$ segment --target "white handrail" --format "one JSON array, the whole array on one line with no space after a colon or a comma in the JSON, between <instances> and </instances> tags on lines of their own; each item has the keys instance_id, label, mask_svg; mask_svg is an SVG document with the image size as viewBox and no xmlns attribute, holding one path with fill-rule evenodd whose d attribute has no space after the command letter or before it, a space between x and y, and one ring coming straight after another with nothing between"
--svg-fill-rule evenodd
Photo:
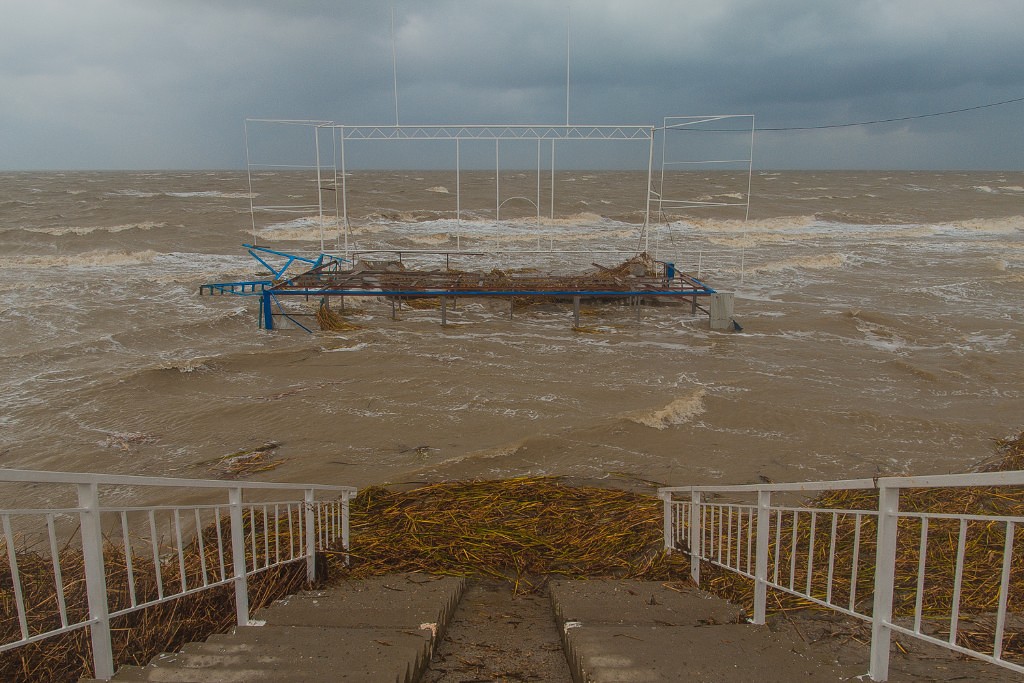
<instances>
[{"instance_id":1,"label":"white handrail","mask_svg":"<svg viewBox=\"0 0 1024 683\"><path fill-rule=\"evenodd\" d=\"M233 584L238 625L249 623L248 578L268 569L305 559L307 578L316 580L315 552L339 544L347 552L349 540L349 502L357 492L356 487L304 483L256 482L0 469L0 483L31 483L76 487L78 507L24 507L0 510L3 534L0 541L9 564L19 633L14 640L0 643L0 653L89 626L91 631L94 677L107 680L115 674L109 626L112 618L215 587ZM53 571L54 615L30 615L19 570L19 558L36 551L21 550L12 520L18 520L20 528L48 536L49 563ZM66 561L58 550L56 517L78 519L88 616L70 615L65 590ZM176 489L222 491L227 500L179 505L121 505L103 501L106 487L136 486L145 490ZM111 605L105 580L111 571L124 571L128 588L128 605ZM150 556L155 576L155 595L137 595L136 563L149 561ZM246 502L245 491L295 491L277 502ZM186 575L186 548L194 542L200 565ZM157 516L173 531L169 543L157 534ZM104 556L113 539L120 539L122 552L114 559ZM182 527L195 522L195 541L186 541ZM164 584L167 571L179 574L174 586ZM317 494L334 494L334 499L317 499ZM287 520L287 541L282 541L283 525ZM229 534L223 528L223 517L228 516ZM210 529L210 538L202 538L203 529ZM131 530L143 529L138 539ZM59 618L60 627L48 625Z\"/></svg>"},{"instance_id":2,"label":"white handrail","mask_svg":"<svg viewBox=\"0 0 1024 683\"><path fill-rule=\"evenodd\" d=\"M870 623L873 628L868 676L875 682L888 679L890 641L894 631L1024 674L1024 666L1003 658L1003 636L1006 623L1010 571L1024 571L1024 566L1013 567L1016 528L1024 522L1024 517L976 510L959 514L926 510L900 511L900 492L915 489L1024 486L1024 471L741 485L708 485L659 488L659 495L664 501L664 542L667 552L680 550L689 556L691 576L699 585L702 561L754 580L753 623L764 624L768 587ZM970 523L1003 528L1001 549L988 549L995 557L988 562L999 586L994 638L989 652L957 643L966 540ZM940 625L950 633L947 641L936 638L923 622L934 621L934 614L925 614L921 600L927 580L929 527L959 525L949 619ZM773 504L773 494L842 491L877 490L877 509L843 509ZM917 583L911 627L893 618L898 545L906 546L908 542L919 547L914 576L901 577ZM873 562L875 568L870 607L858 595L858 571L863 561ZM840 532L853 535L852 553L845 564L840 562L835 543ZM828 542L828 565L815 566L815 537ZM704 494L734 494L731 500L755 498L749 504L707 498ZM872 523L875 527L875 549L866 551L862 544ZM848 589L840 588L840 581L847 582ZM899 538L918 534L900 543Z\"/></svg>"}]
</instances>

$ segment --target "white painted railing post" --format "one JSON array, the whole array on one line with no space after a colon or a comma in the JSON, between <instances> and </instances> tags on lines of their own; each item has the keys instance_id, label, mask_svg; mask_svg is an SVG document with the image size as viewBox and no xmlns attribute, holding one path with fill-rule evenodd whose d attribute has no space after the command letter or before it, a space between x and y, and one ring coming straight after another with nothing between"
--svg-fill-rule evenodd
<instances>
[{"instance_id":1,"label":"white painted railing post","mask_svg":"<svg viewBox=\"0 0 1024 683\"><path fill-rule=\"evenodd\" d=\"M692 579L697 586L700 582L700 564L702 555L703 523L701 506L702 494L698 491L691 491L689 535L690 572Z\"/></svg>"},{"instance_id":2,"label":"white painted railing post","mask_svg":"<svg viewBox=\"0 0 1024 683\"><path fill-rule=\"evenodd\" d=\"M314 516L315 494L315 489L306 489L304 495L305 507L305 540L307 560L307 580L311 583L316 580L316 528Z\"/></svg>"},{"instance_id":3,"label":"white painted railing post","mask_svg":"<svg viewBox=\"0 0 1024 683\"><path fill-rule=\"evenodd\" d=\"M249 621L249 608L245 551L245 542L242 499L242 489L238 487L229 489L229 499L231 532L232 560L235 594L237 625L242 626L247 625Z\"/></svg>"},{"instance_id":4,"label":"white painted railing post","mask_svg":"<svg viewBox=\"0 0 1024 683\"><path fill-rule=\"evenodd\" d=\"M872 615L872 634L870 655L869 676L873 681L887 681L888 673L892 630L890 626L892 615L899 501L900 488L881 486L879 490L874 592Z\"/></svg>"},{"instance_id":5,"label":"white painted railing post","mask_svg":"<svg viewBox=\"0 0 1024 683\"><path fill-rule=\"evenodd\" d=\"M769 542L769 528L771 497L771 492L766 490L758 491L756 530L755 568L754 609L753 624L764 624L766 619L767 579L767 573Z\"/></svg>"},{"instance_id":6,"label":"white painted railing post","mask_svg":"<svg viewBox=\"0 0 1024 683\"><path fill-rule=\"evenodd\" d=\"M658 492L663 501L663 526L664 548L667 553L671 553L674 549L674 530L672 510L672 496L671 492Z\"/></svg>"},{"instance_id":7,"label":"white painted railing post","mask_svg":"<svg viewBox=\"0 0 1024 683\"><path fill-rule=\"evenodd\" d=\"M350 510L350 493L346 491L342 496L342 545L345 552L345 565L348 566L350 562L349 552L350 534L349 520Z\"/></svg>"},{"instance_id":8,"label":"white painted railing post","mask_svg":"<svg viewBox=\"0 0 1024 683\"><path fill-rule=\"evenodd\" d=\"M91 624L90 628L95 678L108 680L114 676L114 667L110 632L109 613L103 553L103 540L97 484L79 484L77 487L82 539L83 557Z\"/></svg>"}]
</instances>

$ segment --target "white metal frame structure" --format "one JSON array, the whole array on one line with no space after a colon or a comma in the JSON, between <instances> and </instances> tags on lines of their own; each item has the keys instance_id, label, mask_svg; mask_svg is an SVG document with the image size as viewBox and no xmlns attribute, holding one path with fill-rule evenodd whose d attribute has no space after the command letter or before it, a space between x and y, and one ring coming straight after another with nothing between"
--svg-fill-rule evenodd
<instances>
[{"instance_id":1,"label":"white metal frame structure","mask_svg":"<svg viewBox=\"0 0 1024 683\"><path fill-rule=\"evenodd\" d=\"M674 209L697 209L731 207L744 209L744 223L749 219L750 199L752 184L753 151L755 136L755 115L710 115L706 116L687 116L665 117L662 130L661 170L659 190L657 194L658 214L662 216ZM706 169L722 168L732 166L746 171L746 186L740 201L732 202L702 200L697 198L665 197L665 186L666 172L672 169ZM735 158L677 158L673 156L673 150L668 143L669 134L674 131L690 131L694 133L725 133L750 135L746 156ZM726 125L730 122L749 122L749 130L745 123L742 128L730 128L702 129L703 124Z\"/></svg>"},{"instance_id":2,"label":"white metal frame structure","mask_svg":"<svg viewBox=\"0 0 1024 683\"><path fill-rule=\"evenodd\" d=\"M681 551L689 555L692 579L699 585L702 561L754 580L753 624L765 623L768 587L872 624L869 676L873 681L886 681L888 676L891 635L902 634L1024 674L1024 665L1003 658L1004 635L1008 617L1008 594L1010 573L1024 571L1015 537L1024 517L978 513L962 514L900 510L900 492L909 489L1024 486L1024 471L758 485L669 487L658 490L664 502L664 534L666 551ZM1001 556L991 558L992 583L999 586L996 602L994 639L987 653L957 643L967 534L972 525L1002 528L1003 546ZM924 611L922 601L929 573L927 551L930 535L938 532L943 525L958 539L949 614L941 619ZM878 509L825 509L778 502L786 494L804 495L837 490L876 490ZM916 603L912 616L893 618L894 586L915 586ZM918 548L917 571L907 576L896 573L897 546ZM852 559L848 568L837 563L836 532L853 533ZM857 595L858 573L865 566L875 569L870 601ZM829 544L828 564L814 563L815 536ZM950 631L947 639L933 636L935 626ZM870 526L876 526L874 549L869 549ZM850 589L840 589L840 581L848 582Z\"/></svg>"},{"instance_id":3,"label":"white metal frame structure","mask_svg":"<svg viewBox=\"0 0 1024 683\"><path fill-rule=\"evenodd\" d=\"M90 628L95 678L108 679L114 674L111 634L111 619L218 586L233 586L238 625L249 623L248 578L274 567L305 560L307 580L316 580L315 552L340 544L345 551L349 545L349 502L356 492L356 488L310 484L267 483L0 469L0 483L38 484L70 488L77 494L77 506L57 508L0 509L3 552L7 559L20 635L16 640L0 643L0 653L86 627ZM19 572L19 558L27 552L49 556L54 584L53 612L43 615L30 611L23 586ZM214 503L171 505L125 505L105 501L114 498L123 500L127 490L144 494L157 489L217 493L226 497ZM78 535L86 583L87 611L68 604L63 574L68 570L59 546L68 546ZM127 576L129 605L110 605L106 578L114 570ZM143 595L136 584L136 570L143 564L152 565L156 579L156 597ZM201 563L199 575L186 572L186 548L196 547ZM265 495L284 493L283 501L255 502L244 499L258 492ZM104 553L114 543L120 552L112 559ZM318 494L336 496L330 500L316 499ZM287 527L287 544L281 539ZM167 538L157 532L164 528Z\"/></svg>"},{"instance_id":4,"label":"white metal frame structure","mask_svg":"<svg viewBox=\"0 0 1024 683\"><path fill-rule=\"evenodd\" d=\"M462 168L462 143L468 141L494 141L495 199L495 218L500 221L502 205L513 199L523 199L534 205L538 220L542 214L542 175L550 174L550 217L555 218L556 143L571 141L635 141L648 143L648 191L645 200L645 226L648 222L653 196L650 190L653 180L656 127L632 125L549 125L545 124L451 125L347 125L330 122L262 119L247 119L245 123L250 196L253 197L253 174L266 170L304 170L315 172L318 190L317 204L263 205L251 201L253 232L257 229L256 213L282 211L317 211L321 222L321 250L325 250L325 218L331 218L343 233L338 236L339 247L349 253L348 174L345 152L346 146L361 141L449 141L453 143L456 205L456 219L461 221L463 208L461 180ZM302 125L311 128L315 153L313 163L304 165L272 163L254 158L250 145L250 127L256 124ZM502 141L532 141L536 143L536 197L501 197L501 145ZM333 208L324 204L323 182L326 178L332 180L335 199ZM330 135L332 155L329 163L321 153L322 136ZM549 147L550 163L545 167L544 142Z\"/></svg>"}]
</instances>

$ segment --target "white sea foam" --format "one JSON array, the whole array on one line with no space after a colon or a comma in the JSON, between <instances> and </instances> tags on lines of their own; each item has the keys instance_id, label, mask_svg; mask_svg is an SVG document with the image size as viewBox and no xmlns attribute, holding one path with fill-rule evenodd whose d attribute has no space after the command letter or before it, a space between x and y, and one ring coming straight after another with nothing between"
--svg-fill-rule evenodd
<instances>
[{"instance_id":1,"label":"white sea foam","mask_svg":"<svg viewBox=\"0 0 1024 683\"><path fill-rule=\"evenodd\" d=\"M123 189L105 193L105 196L112 197L116 197L120 196L124 197L143 198L148 198L157 196L161 193L155 192L149 192L131 189Z\"/></svg>"},{"instance_id":2,"label":"white sea foam","mask_svg":"<svg viewBox=\"0 0 1024 683\"><path fill-rule=\"evenodd\" d=\"M215 198L238 199L252 199L259 195L254 193L244 192L201 191L193 191L191 192L167 192L163 193L165 196L179 198Z\"/></svg>"},{"instance_id":3,"label":"white sea foam","mask_svg":"<svg viewBox=\"0 0 1024 683\"><path fill-rule=\"evenodd\" d=\"M683 424L690 421L695 417L705 412L705 408L703 400L706 392L703 388L695 391L686 396L675 399L662 408L651 411L642 411L629 414L625 416L630 421L659 430L664 430L671 426Z\"/></svg>"},{"instance_id":4,"label":"white sea foam","mask_svg":"<svg viewBox=\"0 0 1024 683\"><path fill-rule=\"evenodd\" d=\"M53 256L31 255L9 257L9 262L16 267L26 268L81 267L113 267L140 264L151 263L159 256L158 252L151 250L127 252L92 251L75 255Z\"/></svg>"},{"instance_id":5,"label":"white sea foam","mask_svg":"<svg viewBox=\"0 0 1024 683\"><path fill-rule=\"evenodd\" d=\"M998 218L973 219L937 225L935 230L942 232L956 231L983 234L1012 234L1017 232L1024 231L1024 216L1017 216Z\"/></svg>"},{"instance_id":6,"label":"white sea foam","mask_svg":"<svg viewBox=\"0 0 1024 683\"><path fill-rule=\"evenodd\" d=\"M753 267L753 272L771 273L789 270L814 270L837 269L846 266L851 258L846 254L840 253L831 253L808 256L796 257Z\"/></svg>"},{"instance_id":7,"label":"white sea foam","mask_svg":"<svg viewBox=\"0 0 1024 683\"><path fill-rule=\"evenodd\" d=\"M434 186L426 189L425 191L440 194L449 194L448 188L444 186Z\"/></svg>"},{"instance_id":8,"label":"white sea foam","mask_svg":"<svg viewBox=\"0 0 1024 683\"><path fill-rule=\"evenodd\" d=\"M165 223L159 222L146 221L141 223L124 224L105 226L88 226L38 227L24 228L28 232L47 234L55 236L63 236L71 234L82 236L98 232L118 233L133 230L148 230L165 227Z\"/></svg>"},{"instance_id":9,"label":"white sea foam","mask_svg":"<svg viewBox=\"0 0 1024 683\"><path fill-rule=\"evenodd\" d=\"M343 352L356 352L368 348L369 344L361 342L349 347L325 348L321 348L322 352L328 353Z\"/></svg>"}]
</instances>

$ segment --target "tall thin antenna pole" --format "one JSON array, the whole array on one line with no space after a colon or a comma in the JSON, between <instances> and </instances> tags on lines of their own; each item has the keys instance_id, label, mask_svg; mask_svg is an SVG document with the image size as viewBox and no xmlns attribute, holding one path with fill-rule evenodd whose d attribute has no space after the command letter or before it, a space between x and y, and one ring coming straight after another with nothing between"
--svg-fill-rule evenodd
<instances>
[{"instance_id":1,"label":"tall thin antenna pole","mask_svg":"<svg viewBox=\"0 0 1024 683\"><path fill-rule=\"evenodd\" d=\"M392 1L391 6L391 36L392 50L393 72L394 97L395 109L395 126L400 125L399 118L399 102L397 76L397 59L396 48L395 25L395 11L394 4Z\"/></svg>"},{"instance_id":2,"label":"tall thin antenna pole","mask_svg":"<svg viewBox=\"0 0 1024 683\"><path fill-rule=\"evenodd\" d=\"M566 35L566 126L570 126L570 79L571 57L571 0L567 0L567 5L566 10L567 14Z\"/></svg>"}]
</instances>

